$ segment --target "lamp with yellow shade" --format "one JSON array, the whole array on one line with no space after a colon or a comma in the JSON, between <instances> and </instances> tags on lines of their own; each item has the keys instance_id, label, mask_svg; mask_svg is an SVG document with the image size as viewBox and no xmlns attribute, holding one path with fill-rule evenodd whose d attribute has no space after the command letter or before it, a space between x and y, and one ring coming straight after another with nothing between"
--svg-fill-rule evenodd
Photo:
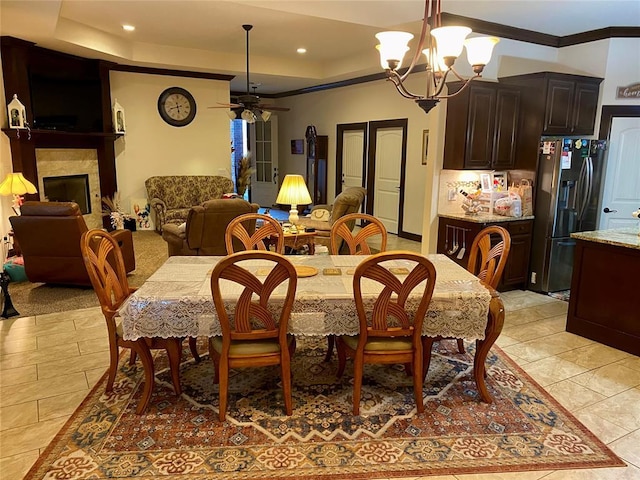
<instances>
[{"instance_id":1,"label":"lamp with yellow shade","mask_svg":"<svg viewBox=\"0 0 640 480\"><path fill-rule=\"evenodd\" d=\"M306 205L312 203L309 191L302 176L295 174L290 174L285 176L284 180L277 197L276 203L285 205L287 204L292 205L289 214L289 221L292 225L296 225L299 221L299 217L297 207L299 204Z\"/></svg>"},{"instance_id":2,"label":"lamp with yellow shade","mask_svg":"<svg viewBox=\"0 0 640 480\"><path fill-rule=\"evenodd\" d=\"M37 193L36 187L19 172L15 172L13 173L8 173L4 180L0 185L0 195L13 195L13 203L12 207L15 213L18 215L20 214L20 206L23 201L22 195L27 194L33 194Z\"/></svg>"}]
</instances>

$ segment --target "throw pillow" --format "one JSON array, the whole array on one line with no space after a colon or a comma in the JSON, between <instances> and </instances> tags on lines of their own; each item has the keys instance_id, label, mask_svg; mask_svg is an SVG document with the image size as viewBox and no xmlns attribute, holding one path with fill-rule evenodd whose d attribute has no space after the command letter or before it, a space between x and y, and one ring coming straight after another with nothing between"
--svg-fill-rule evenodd
<instances>
[{"instance_id":1,"label":"throw pillow","mask_svg":"<svg viewBox=\"0 0 640 480\"><path fill-rule=\"evenodd\" d=\"M321 209L320 208L313 210L311 213L311 217L313 220L324 221L329 221L330 217L330 211L325 209Z\"/></svg>"},{"instance_id":2,"label":"throw pillow","mask_svg":"<svg viewBox=\"0 0 640 480\"><path fill-rule=\"evenodd\" d=\"M178 226L178 229L180 233L185 233L186 229L186 222L184 222Z\"/></svg>"}]
</instances>

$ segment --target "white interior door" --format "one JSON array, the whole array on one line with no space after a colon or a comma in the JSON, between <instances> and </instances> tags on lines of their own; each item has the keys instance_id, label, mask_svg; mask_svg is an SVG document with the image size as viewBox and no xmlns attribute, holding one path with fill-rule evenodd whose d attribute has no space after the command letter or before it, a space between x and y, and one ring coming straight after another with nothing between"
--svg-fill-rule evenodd
<instances>
[{"instance_id":1,"label":"white interior door","mask_svg":"<svg viewBox=\"0 0 640 480\"><path fill-rule=\"evenodd\" d=\"M400 198L401 178L401 164L403 152L403 127L390 127L377 129L375 137L375 186L373 215L382 221L389 233L397 234Z\"/></svg>"},{"instance_id":2,"label":"white interior door","mask_svg":"<svg viewBox=\"0 0 640 480\"><path fill-rule=\"evenodd\" d=\"M628 227L637 225L638 220L632 217L631 213L640 207L640 117L613 117L608 147L607 161L600 216L599 229L608 229ZM610 213L603 212L606 207Z\"/></svg>"},{"instance_id":3,"label":"white interior door","mask_svg":"<svg viewBox=\"0 0 640 480\"><path fill-rule=\"evenodd\" d=\"M279 186L278 171L277 117L273 114L268 122L258 121L253 125L255 133L251 144L253 165L255 170L252 176L250 202L257 203L262 207L271 207L276 201Z\"/></svg>"},{"instance_id":4,"label":"white interior door","mask_svg":"<svg viewBox=\"0 0 640 480\"><path fill-rule=\"evenodd\" d=\"M364 181L363 160L363 154L365 146L365 130L348 130L343 132L342 169L342 177L341 181L343 190L348 187L355 186L362 186Z\"/></svg>"}]
</instances>

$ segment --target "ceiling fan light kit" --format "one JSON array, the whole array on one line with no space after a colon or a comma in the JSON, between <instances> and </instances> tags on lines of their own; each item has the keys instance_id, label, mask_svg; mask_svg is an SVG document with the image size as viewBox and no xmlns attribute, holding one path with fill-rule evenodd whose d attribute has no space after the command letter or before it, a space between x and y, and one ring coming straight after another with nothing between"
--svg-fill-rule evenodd
<instances>
[{"instance_id":1,"label":"ceiling fan light kit","mask_svg":"<svg viewBox=\"0 0 640 480\"><path fill-rule=\"evenodd\" d=\"M491 58L493 48L500 40L495 37L481 37L465 38L472 32L471 28L456 26L442 26L441 13L441 0L425 0L425 9L421 33L417 49L409 66L403 74L398 73L405 54L409 50L408 43L414 36L410 33L395 31L381 32L375 35L380 44L376 46L380 54L381 65L387 75L387 79L393 83L399 93L404 97L413 100L427 113L442 99L450 98L461 92L473 80L480 77L484 68ZM423 96L411 93L403 83L416 65L421 54L426 56L426 92ZM465 79L454 68L454 64L464 48L467 52L467 57L475 76ZM457 92L448 95L443 93L446 79L451 74L465 83Z\"/></svg>"},{"instance_id":2,"label":"ceiling fan light kit","mask_svg":"<svg viewBox=\"0 0 640 480\"><path fill-rule=\"evenodd\" d=\"M227 114L232 121L240 118L248 123L253 124L260 118L265 122L269 121L272 111L289 111L289 108L262 104L258 95L255 94L255 90L259 84L255 84L251 87L255 89L252 95L249 90L251 84L249 76L249 32L254 26L246 24L242 26L246 33L246 87L247 93L238 97L238 102L230 104L220 104L220 107L208 107L211 108L230 108Z\"/></svg>"}]
</instances>

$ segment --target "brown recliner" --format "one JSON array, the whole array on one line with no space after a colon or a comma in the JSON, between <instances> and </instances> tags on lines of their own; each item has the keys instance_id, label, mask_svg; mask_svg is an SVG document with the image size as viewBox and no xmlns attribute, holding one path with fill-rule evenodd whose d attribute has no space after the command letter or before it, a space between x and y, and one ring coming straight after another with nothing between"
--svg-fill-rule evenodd
<instances>
[{"instance_id":1,"label":"brown recliner","mask_svg":"<svg viewBox=\"0 0 640 480\"><path fill-rule=\"evenodd\" d=\"M242 199L215 199L204 202L202 205L191 207L184 228L178 225L168 223L163 226L162 238L168 243L168 256L208 255L223 256L227 255L225 240L225 233L227 225L236 217L245 213L254 213L258 211L259 205L250 203ZM242 244L235 238L234 243L234 251L243 250ZM253 231L255 227L255 219L250 224L246 225L247 231Z\"/></svg>"},{"instance_id":2,"label":"brown recliner","mask_svg":"<svg viewBox=\"0 0 640 480\"><path fill-rule=\"evenodd\" d=\"M80 245L81 236L88 229L79 207L75 202L49 202L27 201L21 207L21 215L9 218L23 257L26 275L30 282L92 286L81 254ZM127 273L135 270L135 260L132 235L130 230L118 230L111 233L121 247Z\"/></svg>"}]
</instances>

